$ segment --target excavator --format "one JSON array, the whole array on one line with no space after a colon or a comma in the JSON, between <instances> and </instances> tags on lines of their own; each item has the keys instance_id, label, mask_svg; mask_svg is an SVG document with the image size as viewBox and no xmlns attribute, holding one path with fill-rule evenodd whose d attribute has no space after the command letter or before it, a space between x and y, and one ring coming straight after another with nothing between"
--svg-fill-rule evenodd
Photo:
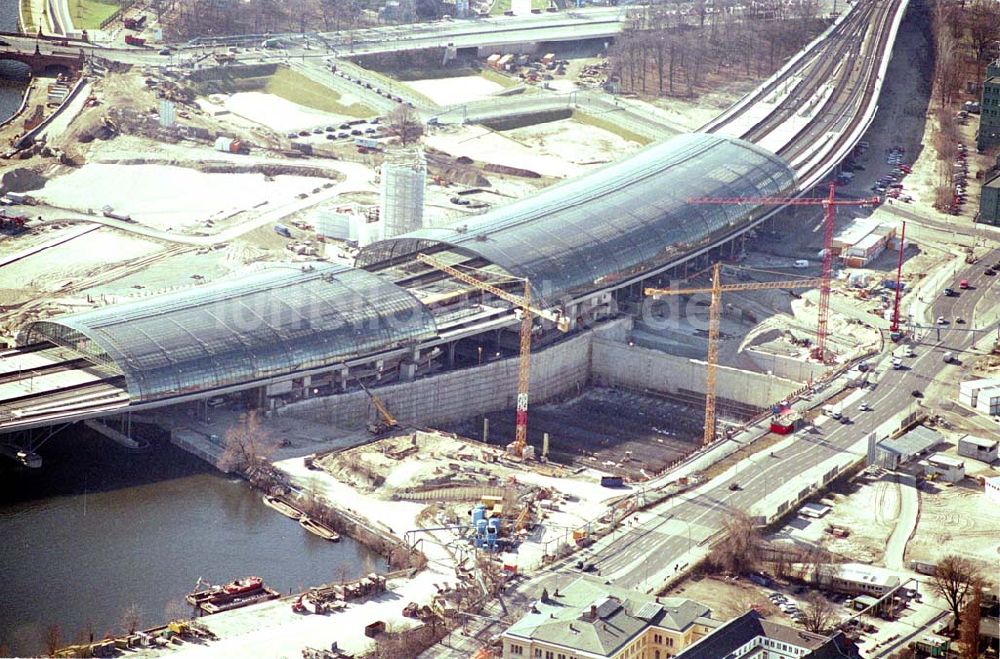
<instances>
[{"instance_id":1,"label":"excavator","mask_svg":"<svg viewBox=\"0 0 1000 659\"><path fill-rule=\"evenodd\" d=\"M399 423L389 411L380 398L376 395L359 379L358 382L367 395L368 395L380 418L374 422L370 422L367 427L370 433L374 435L380 435L388 432L398 427Z\"/></svg>"}]
</instances>

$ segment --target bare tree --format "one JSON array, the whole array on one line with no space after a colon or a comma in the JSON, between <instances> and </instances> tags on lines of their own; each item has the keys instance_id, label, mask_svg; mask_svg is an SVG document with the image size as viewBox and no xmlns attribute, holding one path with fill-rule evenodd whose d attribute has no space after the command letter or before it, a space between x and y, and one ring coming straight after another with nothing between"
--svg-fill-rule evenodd
<instances>
[{"instance_id":1,"label":"bare tree","mask_svg":"<svg viewBox=\"0 0 1000 659\"><path fill-rule=\"evenodd\" d=\"M982 580L976 579L972 584L967 604L963 607L959 621L959 639L962 646L961 655L962 659L978 659L980 644L980 630L982 595Z\"/></svg>"},{"instance_id":2,"label":"bare tree","mask_svg":"<svg viewBox=\"0 0 1000 659\"><path fill-rule=\"evenodd\" d=\"M822 633L829 629L836 618L836 608L834 604L820 593L810 592L806 597L802 612L803 617L802 622L808 631L816 633Z\"/></svg>"},{"instance_id":3,"label":"bare tree","mask_svg":"<svg viewBox=\"0 0 1000 659\"><path fill-rule=\"evenodd\" d=\"M742 511L737 510L730 513L723 521L724 536L713 548L708 561L718 569L725 572L738 573L753 571L756 567L762 555L762 542L760 534L749 517Z\"/></svg>"},{"instance_id":4,"label":"bare tree","mask_svg":"<svg viewBox=\"0 0 1000 659\"><path fill-rule=\"evenodd\" d=\"M239 422L226 431L224 439L224 451L219 461L219 468L228 472L236 471L252 476L254 471L264 462L268 460L278 448L278 440L263 427L259 413L255 410L242 416Z\"/></svg>"},{"instance_id":5,"label":"bare tree","mask_svg":"<svg viewBox=\"0 0 1000 659\"><path fill-rule=\"evenodd\" d=\"M960 620L962 610L975 585L980 578L976 567L967 559L954 555L949 555L937 564L932 577L932 587L935 592L945 599L953 614L956 621Z\"/></svg>"},{"instance_id":6,"label":"bare tree","mask_svg":"<svg viewBox=\"0 0 1000 659\"><path fill-rule=\"evenodd\" d=\"M124 634L129 635L134 634L139 627L141 620L142 611L137 603L133 602L126 607L122 614L120 626Z\"/></svg>"},{"instance_id":7,"label":"bare tree","mask_svg":"<svg viewBox=\"0 0 1000 659\"><path fill-rule=\"evenodd\" d=\"M56 651L62 646L62 639L60 626L56 624L53 624L46 627L43 632L43 641L48 656L55 656Z\"/></svg>"},{"instance_id":8,"label":"bare tree","mask_svg":"<svg viewBox=\"0 0 1000 659\"><path fill-rule=\"evenodd\" d=\"M413 108L405 104L399 104L390 115L387 132L397 138L401 144L405 145L417 142L423 134L424 127L419 117Z\"/></svg>"}]
</instances>

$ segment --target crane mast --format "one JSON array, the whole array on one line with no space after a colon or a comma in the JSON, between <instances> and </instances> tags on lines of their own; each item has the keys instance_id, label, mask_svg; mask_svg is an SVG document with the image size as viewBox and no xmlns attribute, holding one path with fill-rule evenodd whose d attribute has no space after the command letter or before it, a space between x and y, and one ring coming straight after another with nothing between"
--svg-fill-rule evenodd
<instances>
[{"instance_id":1,"label":"crane mast","mask_svg":"<svg viewBox=\"0 0 1000 659\"><path fill-rule=\"evenodd\" d=\"M519 296L488 283L426 254L421 253L416 255L417 260L445 273L457 280L493 295L518 307L521 311L516 409L515 437L513 443L508 446L508 450L514 457L523 458L527 444L527 427L530 381L530 364L533 317L538 316L554 322L557 328L564 333L570 330L569 318L558 312L542 309L532 304L530 282L526 279L511 277L512 280L523 281L524 287L523 295Z\"/></svg>"},{"instance_id":2,"label":"crane mast","mask_svg":"<svg viewBox=\"0 0 1000 659\"><path fill-rule=\"evenodd\" d=\"M706 367L706 384L705 417L703 442L706 446L715 440L716 432L716 374L718 359L718 343L721 309L721 292L752 291L812 287L822 285L823 279L810 278L788 281L750 282L721 285L721 263L715 263L712 269L712 287L677 289L646 288L644 293L648 296L688 295L699 293L708 293L712 296L709 311L708 338L708 351Z\"/></svg>"}]
</instances>

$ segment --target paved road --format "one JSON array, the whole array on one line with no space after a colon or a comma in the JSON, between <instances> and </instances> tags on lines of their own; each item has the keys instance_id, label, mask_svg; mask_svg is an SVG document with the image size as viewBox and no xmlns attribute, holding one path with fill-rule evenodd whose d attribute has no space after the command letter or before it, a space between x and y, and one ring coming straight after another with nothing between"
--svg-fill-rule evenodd
<instances>
[{"instance_id":1,"label":"paved road","mask_svg":"<svg viewBox=\"0 0 1000 659\"><path fill-rule=\"evenodd\" d=\"M959 352L967 349L972 341L972 334L945 327L939 343L933 335L926 338L905 371L886 370L875 390L866 394L864 400L873 408L870 412L848 411L855 423L846 425L823 420L818 432L798 434L799 440L770 457L762 454L752 458L734 474L718 478L695 494L657 507L652 517L641 524L624 530L616 540L588 558L604 577L623 587L638 588L652 587L651 577L679 563L690 546L720 530L724 511L733 507L747 511L768 494L788 483L799 474L841 453L913 401L912 391L926 389L942 371L942 356L945 351ZM978 310L995 303L996 296L992 289L995 278L984 275L985 265L1000 259L1000 250L995 250L978 264L965 269L961 277L969 279L975 289L957 298L940 297L933 305L934 314L948 316L962 315L972 324ZM555 581L565 581L574 571L567 567ZM738 483L740 490L729 490L731 483Z\"/></svg>"}]
</instances>

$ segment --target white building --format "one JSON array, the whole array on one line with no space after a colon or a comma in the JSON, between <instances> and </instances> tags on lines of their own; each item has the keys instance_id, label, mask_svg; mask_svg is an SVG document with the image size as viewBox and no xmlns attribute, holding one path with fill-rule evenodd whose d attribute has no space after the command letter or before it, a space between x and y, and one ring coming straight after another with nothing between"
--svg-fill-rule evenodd
<instances>
[{"instance_id":1,"label":"white building","mask_svg":"<svg viewBox=\"0 0 1000 659\"><path fill-rule=\"evenodd\" d=\"M427 169L425 156L420 148L400 148L387 151L381 170L381 221L384 233L383 238L388 238L423 228L423 211Z\"/></svg>"},{"instance_id":2,"label":"white building","mask_svg":"<svg viewBox=\"0 0 1000 659\"><path fill-rule=\"evenodd\" d=\"M984 493L988 501L990 501L996 504L1000 504L1000 476L999 476L986 479L984 486Z\"/></svg>"},{"instance_id":3,"label":"white building","mask_svg":"<svg viewBox=\"0 0 1000 659\"><path fill-rule=\"evenodd\" d=\"M951 483L955 483L960 481L965 478L965 462L943 454L937 453L920 462L920 464L924 469L925 475Z\"/></svg>"},{"instance_id":4,"label":"white building","mask_svg":"<svg viewBox=\"0 0 1000 659\"><path fill-rule=\"evenodd\" d=\"M817 578L818 583L832 590L852 594L864 594L880 597L900 585L900 578L887 570L874 566L851 563L824 565L819 567Z\"/></svg>"},{"instance_id":5,"label":"white building","mask_svg":"<svg viewBox=\"0 0 1000 659\"><path fill-rule=\"evenodd\" d=\"M1000 378L985 378L961 382L959 389L959 402L971 408L977 408L978 396L981 389L1000 386Z\"/></svg>"},{"instance_id":6,"label":"white building","mask_svg":"<svg viewBox=\"0 0 1000 659\"><path fill-rule=\"evenodd\" d=\"M990 416L996 416L1000 415L1000 383L993 386L985 387L981 388L978 392L975 408L980 413Z\"/></svg>"}]
</instances>

